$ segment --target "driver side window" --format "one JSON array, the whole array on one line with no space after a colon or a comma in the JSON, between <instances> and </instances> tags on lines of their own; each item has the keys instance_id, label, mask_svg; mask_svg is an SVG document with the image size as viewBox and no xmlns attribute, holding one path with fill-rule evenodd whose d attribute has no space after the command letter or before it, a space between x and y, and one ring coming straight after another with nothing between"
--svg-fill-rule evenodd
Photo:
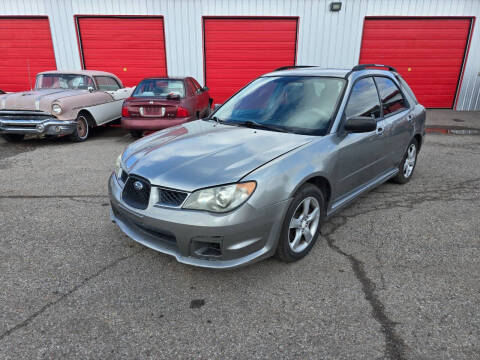
<instances>
[{"instance_id":1,"label":"driver side window","mask_svg":"<svg viewBox=\"0 0 480 360\"><path fill-rule=\"evenodd\" d=\"M381 118L380 103L376 87L372 77L359 79L353 86L349 100L345 110L345 114L347 119L351 117L372 117L376 119Z\"/></svg>"}]
</instances>

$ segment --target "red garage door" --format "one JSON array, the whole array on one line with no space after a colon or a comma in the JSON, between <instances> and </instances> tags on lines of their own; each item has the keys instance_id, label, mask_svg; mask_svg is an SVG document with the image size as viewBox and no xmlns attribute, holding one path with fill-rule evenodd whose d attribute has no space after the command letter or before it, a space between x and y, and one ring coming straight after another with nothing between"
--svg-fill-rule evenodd
<instances>
[{"instance_id":1,"label":"red garage door","mask_svg":"<svg viewBox=\"0 0 480 360\"><path fill-rule=\"evenodd\" d=\"M151 76L167 76L163 18L157 17L138 18L134 17L78 17L77 19L81 50L83 58L84 69L108 71L118 76L126 86L134 86L143 78Z\"/></svg>"},{"instance_id":2,"label":"red garage door","mask_svg":"<svg viewBox=\"0 0 480 360\"><path fill-rule=\"evenodd\" d=\"M402 19L366 19L364 26L360 63L378 63L394 66L406 80L412 88L420 102L427 107L440 108L453 108L456 91L460 76L469 34L470 24L470 19L422 18L404 18Z\"/></svg>"},{"instance_id":3,"label":"red garage door","mask_svg":"<svg viewBox=\"0 0 480 360\"><path fill-rule=\"evenodd\" d=\"M250 81L260 75L271 71L278 67L295 64L296 50L297 18L204 18L205 79L215 103L221 103Z\"/></svg>"},{"instance_id":4,"label":"red garage door","mask_svg":"<svg viewBox=\"0 0 480 360\"><path fill-rule=\"evenodd\" d=\"M47 70L56 70L56 65L48 18L0 18L0 89L11 92L27 90L34 86L36 73Z\"/></svg>"}]
</instances>

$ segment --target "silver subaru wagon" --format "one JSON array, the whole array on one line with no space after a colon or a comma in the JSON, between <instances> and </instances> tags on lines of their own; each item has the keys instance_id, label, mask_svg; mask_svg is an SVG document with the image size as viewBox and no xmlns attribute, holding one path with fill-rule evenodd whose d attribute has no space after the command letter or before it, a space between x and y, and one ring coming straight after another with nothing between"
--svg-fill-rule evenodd
<instances>
[{"instance_id":1,"label":"silver subaru wagon","mask_svg":"<svg viewBox=\"0 0 480 360\"><path fill-rule=\"evenodd\" d=\"M303 66L283 68L255 79L234 95L207 118L157 132L131 144L117 159L116 169L109 180L112 220L132 239L148 247L173 256L182 263L211 268L233 268L275 255L283 261L290 262L303 258L313 247L319 235L322 222L363 193L391 179L400 184L410 181L425 133L425 109L417 101L412 91L393 67L369 64L356 66L350 70L326 69Z\"/></svg>"}]
</instances>

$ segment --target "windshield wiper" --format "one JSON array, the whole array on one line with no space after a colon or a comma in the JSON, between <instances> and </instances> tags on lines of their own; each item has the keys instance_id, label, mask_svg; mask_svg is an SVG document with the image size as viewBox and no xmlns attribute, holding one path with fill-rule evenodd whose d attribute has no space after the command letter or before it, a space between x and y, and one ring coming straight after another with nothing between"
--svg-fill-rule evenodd
<instances>
[{"instance_id":1,"label":"windshield wiper","mask_svg":"<svg viewBox=\"0 0 480 360\"><path fill-rule=\"evenodd\" d=\"M280 132L289 132L284 128L279 126L268 124L262 124L254 121L248 120L249 121L239 122L234 122L234 124L251 128L261 129L266 130L270 130Z\"/></svg>"},{"instance_id":2,"label":"windshield wiper","mask_svg":"<svg viewBox=\"0 0 480 360\"><path fill-rule=\"evenodd\" d=\"M215 116L211 116L213 117L208 117L201 120L203 120L207 121L212 120L218 123L222 123L224 121Z\"/></svg>"}]
</instances>

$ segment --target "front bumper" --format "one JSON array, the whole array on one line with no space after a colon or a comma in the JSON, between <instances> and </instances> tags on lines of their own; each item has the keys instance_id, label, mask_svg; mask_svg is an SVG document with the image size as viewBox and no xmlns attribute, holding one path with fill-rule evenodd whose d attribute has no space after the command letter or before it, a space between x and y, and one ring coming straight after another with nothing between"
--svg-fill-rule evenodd
<instances>
[{"instance_id":1,"label":"front bumper","mask_svg":"<svg viewBox=\"0 0 480 360\"><path fill-rule=\"evenodd\" d=\"M150 131L162 130L171 127L183 124L190 121L195 120L194 117L180 118L128 118L122 117L121 122L123 128L130 130L152 130Z\"/></svg>"},{"instance_id":2,"label":"front bumper","mask_svg":"<svg viewBox=\"0 0 480 360\"><path fill-rule=\"evenodd\" d=\"M113 173L109 181L109 193L111 204L111 220L117 224L124 233L134 240L154 250L174 256L179 262L191 265L208 268L232 268L242 266L269 257L275 252L284 214L288 206L289 199L261 209L256 209L247 202L239 208L227 214L217 214L201 211L197 211L174 208L155 207L152 203L144 210L133 209L121 199L122 189ZM216 243L221 251L220 255L211 256L197 254L198 243Z\"/></svg>"},{"instance_id":3,"label":"front bumper","mask_svg":"<svg viewBox=\"0 0 480 360\"><path fill-rule=\"evenodd\" d=\"M69 121L62 121L52 117L39 120L27 119L11 119L7 117L0 116L0 133L15 134L49 135L64 135L71 134L75 131L77 124L75 120Z\"/></svg>"}]
</instances>

